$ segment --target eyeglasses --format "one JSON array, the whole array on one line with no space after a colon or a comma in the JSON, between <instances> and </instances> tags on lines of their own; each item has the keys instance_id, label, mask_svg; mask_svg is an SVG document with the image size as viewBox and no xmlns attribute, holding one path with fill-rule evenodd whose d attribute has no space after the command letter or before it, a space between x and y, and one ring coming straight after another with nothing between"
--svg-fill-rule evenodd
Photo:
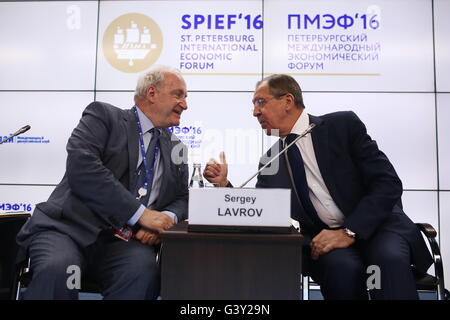
<instances>
[{"instance_id":1,"label":"eyeglasses","mask_svg":"<svg viewBox=\"0 0 450 320\"><path fill-rule=\"evenodd\" d=\"M278 99L288 94L289 93L284 93L282 94L275 95L272 97L267 99L261 98L255 99L252 101L253 105L253 110L254 108L263 109L266 103L271 100L276 98L277 99Z\"/></svg>"}]
</instances>

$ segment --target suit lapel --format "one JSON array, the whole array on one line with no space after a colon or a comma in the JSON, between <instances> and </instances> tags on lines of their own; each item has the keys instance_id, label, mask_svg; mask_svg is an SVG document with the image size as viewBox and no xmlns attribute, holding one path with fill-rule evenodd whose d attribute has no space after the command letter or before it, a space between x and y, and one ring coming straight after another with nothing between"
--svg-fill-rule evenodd
<instances>
[{"instance_id":1,"label":"suit lapel","mask_svg":"<svg viewBox=\"0 0 450 320\"><path fill-rule=\"evenodd\" d=\"M127 129L127 137L129 168L129 190L133 190L136 183L136 178L135 173L137 166L139 151L139 139L137 123L134 115L132 110L128 110L125 117Z\"/></svg>"},{"instance_id":2,"label":"suit lapel","mask_svg":"<svg viewBox=\"0 0 450 320\"><path fill-rule=\"evenodd\" d=\"M331 196L338 206L340 207L337 201L336 194L336 190L335 183L333 179L333 175L331 169L330 159L329 138L329 132L327 123L319 117L309 115L310 119L310 122L316 124L316 126L311 133L313 145L314 150L319 169L325 184L326 185Z\"/></svg>"}]
</instances>

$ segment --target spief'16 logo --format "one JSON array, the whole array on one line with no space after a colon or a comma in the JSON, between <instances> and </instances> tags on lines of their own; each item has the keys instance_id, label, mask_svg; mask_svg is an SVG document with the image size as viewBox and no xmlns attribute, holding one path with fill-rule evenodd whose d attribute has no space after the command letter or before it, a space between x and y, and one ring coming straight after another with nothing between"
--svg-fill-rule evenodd
<instances>
[{"instance_id":1,"label":"spief'16 logo","mask_svg":"<svg viewBox=\"0 0 450 320\"><path fill-rule=\"evenodd\" d=\"M163 45L162 33L158 25L150 18L142 14L136 13L129 13L121 16L114 20L107 28L103 37L103 52L108 62L115 68L121 71L131 73L141 72L154 64L159 57L161 53Z\"/></svg>"}]
</instances>

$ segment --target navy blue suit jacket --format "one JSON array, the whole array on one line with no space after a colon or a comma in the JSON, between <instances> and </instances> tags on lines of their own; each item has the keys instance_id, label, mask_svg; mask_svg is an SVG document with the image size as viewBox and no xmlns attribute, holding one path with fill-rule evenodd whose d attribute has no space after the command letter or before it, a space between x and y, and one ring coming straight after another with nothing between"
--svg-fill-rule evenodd
<instances>
[{"instance_id":1,"label":"navy blue suit jacket","mask_svg":"<svg viewBox=\"0 0 450 320\"><path fill-rule=\"evenodd\" d=\"M345 216L344 226L355 232L361 240L369 240L377 232L381 230L391 231L401 235L406 239L411 248L413 262L420 271L426 271L431 264L432 260L424 241L417 227L406 215L401 208L400 202L402 191L402 184L392 165L384 153L379 150L375 141L370 138L362 121L352 112L338 112L316 117L310 115L310 122L316 124L311 134L315 154L321 174L333 200ZM286 158L283 154L279 162L279 169L275 175L259 174L256 187L265 188L288 188L292 189L291 204L291 214L292 218L300 221L302 228L312 236L316 235L321 230L305 213L292 188L292 181L287 167ZM266 154L264 159L270 159L271 154L275 154L280 150L280 139Z\"/></svg>"},{"instance_id":2,"label":"navy blue suit jacket","mask_svg":"<svg viewBox=\"0 0 450 320\"><path fill-rule=\"evenodd\" d=\"M100 231L110 227L121 228L133 215L141 204L130 192L134 188L139 149L139 140L137 124L132 110L123 110L102 102L93 102L84 110L81 120L69 139L67 146L67 166L65 175L46 202L38 204L31 218L24 226L18 235L18 243L26 247L33 234L45 229L55 229L70 236L82 248L94 243ZM188 202L188 180L187 153L182 143L167 130L163 129L160 138L160 153L163 170L162 183L155 210L175 212L179 222L187 218ZM177 164L171 161L172 152L182 154L183 162Z\"/></svg>"}]
</instances>

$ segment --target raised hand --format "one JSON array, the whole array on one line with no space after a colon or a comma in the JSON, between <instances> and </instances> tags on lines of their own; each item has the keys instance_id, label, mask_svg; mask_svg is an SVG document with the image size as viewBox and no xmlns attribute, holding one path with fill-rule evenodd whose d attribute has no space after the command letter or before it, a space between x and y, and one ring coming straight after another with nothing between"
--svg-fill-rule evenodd
<instances>
[{"instance_id":1,"label":"raised hand","mask_svg":"<svg viewBox=\"0 0 450 320\"><path fill-rule=\"evenodd\" d=\"M220 164L214 159L210 159L205 168L203 175L209 182L213 184L217 187L225 187L228 183L228 177L227 179L228 171L228 165L226 161L225 154L226 153L222 152L220 154Z\"/></svg>"}]
</instances>

